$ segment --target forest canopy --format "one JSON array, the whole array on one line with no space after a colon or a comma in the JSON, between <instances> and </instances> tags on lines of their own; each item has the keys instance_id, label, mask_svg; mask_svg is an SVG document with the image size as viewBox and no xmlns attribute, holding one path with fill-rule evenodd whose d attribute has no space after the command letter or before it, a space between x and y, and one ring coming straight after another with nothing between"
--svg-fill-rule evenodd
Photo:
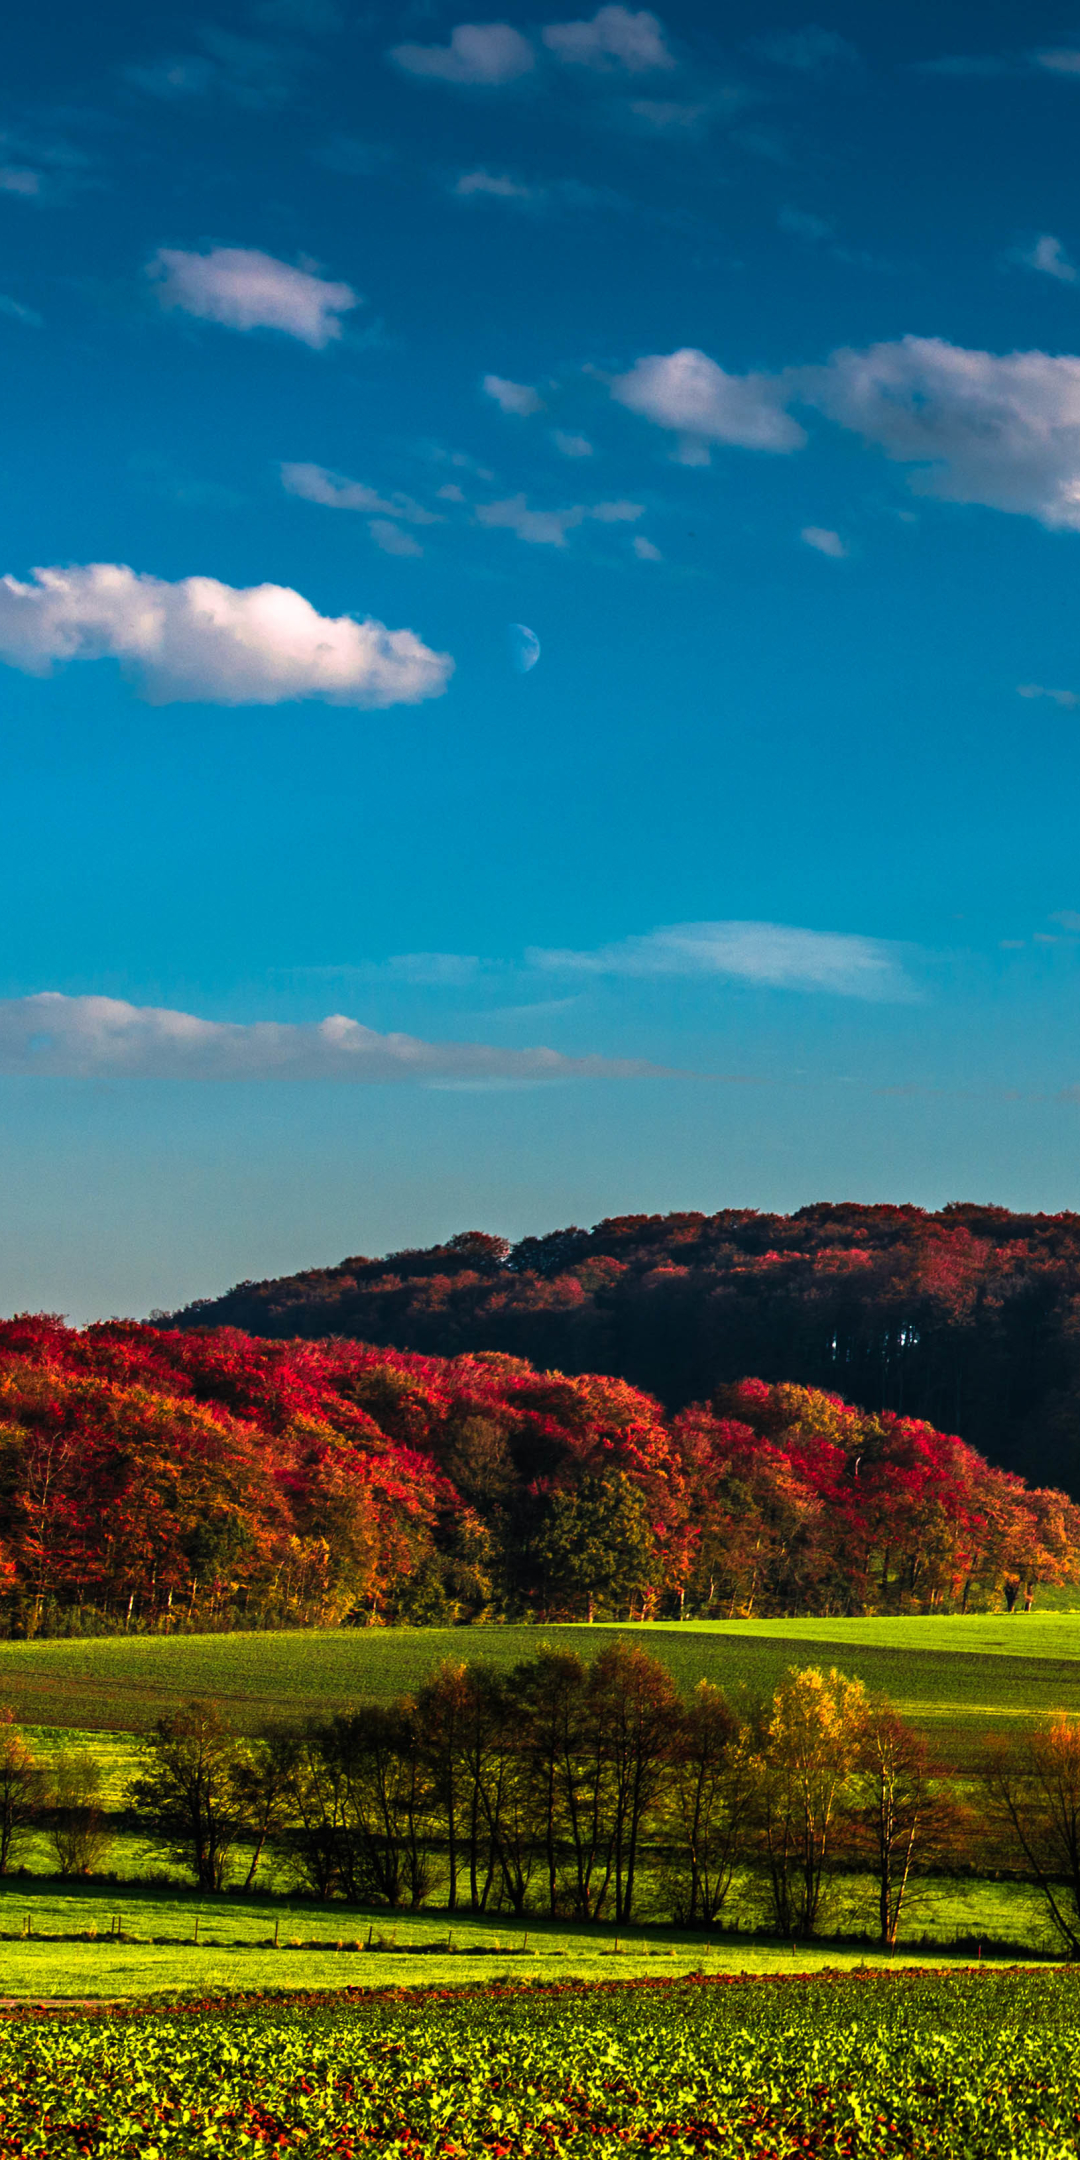
<instances>
[{"instance_id":1,"label":"forest canopy","mask_svg":"<svg viewBox=\"0 0 1080 2160\"><path fill-rule=\"evenodd\" d=\"M1080 1569L1080 1512L1061 1491L1036 1489L988 1463L962 1440L895 1411L864 1411L821 1389L742 1379L675 1413L619 1377L543 1371L498 1351L445 1359L340 1340L272 1342L228 1328L172 1329L117 1321L76 1331L45 1315L0 1322L0 1630L17 1635L110 1629L399 1623L963 1610L1030 1604L1040 1584L1076 1580Z\"/></svg>"},{"instance_id":2,"label":"forest canopy","mask_svg":"<svg viewBox=\"0 0 1080 2160\"><path fill-rule=\"evenodd\" d=\"M820 1203L786 1217L747 1210L615 1217L587 1230L571 1227L516 1243L469 1231L427 1250L401 1252L237 1288L162 1319L175 1327L229 1324L268 1337L337 1335L440 1356L495 1350L570 1374L612 1372L676 1411L749 1373L836 1392L873 1410L889 1410L959 1434L995 1464L1080 1496L1080 1215L1020 1215L992 1206L957 1204L932 1214L916 1207Z\"/></svg>"}]
</instances>

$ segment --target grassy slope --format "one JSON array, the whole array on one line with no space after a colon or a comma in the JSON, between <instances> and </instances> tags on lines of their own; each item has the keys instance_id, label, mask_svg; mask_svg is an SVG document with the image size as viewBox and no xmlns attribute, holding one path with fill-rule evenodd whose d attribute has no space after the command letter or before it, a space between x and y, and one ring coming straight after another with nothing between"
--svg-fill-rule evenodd
<instances>
[{"instance_id":1,"label":"grassy slope","mask_svg":"<svg viewBox=\"0 0 1080 2160\"><path fill-rule=\"evenodd\" d=\"M479 1627L465 1630L350 1630L162 1638L140 1637L0 1644L0 1695L29 1726L116 1735L145 1731L162 1712L196 1694L216 1699L241 1729L253 1730L266 1722L324 1713L363 1694L390 1694L415 1687L440 1657L484 1657L502 1665L535 1653L542 1640L556 1640L590 1655L612 1636L608 1628ZM964 1766L989 1728L1008 1728L1055 1708L1080 1709L1080 1616L1038 1614L1012 1617L749 1621L637 1627L620 1631L668 1664L681 1689L687 1692L704 1676L731 1690L768 1691L791 1663L837 1664L888 1694L909 1717L926 1729L943 1755ZM108 1767L119 1778L123 1750L113 1746Z\"/></svg>"},{"instance_id":2,"label":"grassy slope","mask_svg":"<svg viewBox=\"0 0 1080 2160\"><path fill-rule=\"evenodd\" d=\"M877 1960L874 1952L800 1945L796 1955L787 1947L720 1937L710 1948L697 1936L668 1927L578 1926L529 1918L526 1929L509 1918L495 1921L437 1914L398 1915L277 1900L212 1900L190 1892L129 1892L122 1886L37 1889L11 1881L0 1883L0 1995L103 1996L190 1987L200 1992L228 1989L370 1986L477 1980L510 1971L519 1978L632 1976L636 1972L676 1973L699 1968L753 1972L810 1971ZM1050 1945L1038 1900L1026 1887L970 1883L947 1886L913 1904L904 1961L942 1963L941 1950L923 1951L919 1938L930 1933L939 1942L980 1934L1026 1943L1034 1954ZM367 1940L369 1925L375 1936L397 1941L394 1953L353 1949ZM97 1927L97 1941L46 1940L82 1933ZM124 1941L109 1938L116 1915L122 1920ZM32 1914L33 1938L16 1940L24 1926ZM455 1950L445 1949L451 1925ZM270 1947L277 1922L280 1946Z\"/></svg>"}]
</instances>

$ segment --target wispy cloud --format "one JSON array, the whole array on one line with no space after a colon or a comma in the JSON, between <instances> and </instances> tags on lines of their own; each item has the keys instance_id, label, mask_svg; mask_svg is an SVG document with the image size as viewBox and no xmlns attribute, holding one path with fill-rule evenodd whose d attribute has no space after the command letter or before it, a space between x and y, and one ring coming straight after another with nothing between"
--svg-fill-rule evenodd
<instances>
[{"instance_id":1,"label":"wispy cloud","mask_svg":"<svg viewBox=\"0 0 1080 2160\"><path fill-rule=\"evenodd\" d=\"M1030 249L1021 253L1020 260L1027 267L1049 276L1060 282L1072 284L1076 282L1078 274L1076 266L1069 258L1060 239L1047 233L1038 238Z\"/></svg>"},{"instance_id":2,"label":"wispy cloud","mask_svg":"<svg viewBox=\"0 0 1080 2160\"><path fill-rule=\"evenodd\" d=\"M40 328L44 326L43 318L38 312L9 296L0 295L0 314L27 327Z\"/></svg>"},{"instance_id":3,"label":"wispy cloud","mask_svg":"<svg viewBox=\"0 0 1080 2160\"><path fill-rule=\"evenodd\" d=\"M1075 709L1080 703L1080 693L1067 689L1057 689L1031 683L1018 685L1018 695L1027 700L1048 699L1065 709Z\"/></svg>"},{"instance_id":4,"label":"wispy cloud","mask_svg":"<svg viewBox=\"0 0 1080 2160\"><path fill-rule=\"evenodd\" d=\"M490 373L484 376L481 386L485 395L494 401L503 413L519 417L528 417L544 409L544 402L534 386L519 383Z\"/></svg>"},{"instance_id":5,"label":"wispy cloud","mask_svg":"<svg viewBox=\"0 0 1080 2160\"><path fill-rule=\"evenodd\" d=\"M508 174L492 174L483 168L459 176L453 187L454 194L462 198L484 196L503 201L534 204L543 199L545 190L512 179Z\"/></svg>"},{"instance_id":6,"label":"wispy cloud","mask_svg":"<svg viewBox=\"0 0 1080 2160\"><path fill-rule=\"evenodd\" d=\"M844 559L849 552L838 531L817 526L807 526L802 529L800 537L804 543L812 549L832 559Z\"/></svg>"},{"instance_id":7,"label":"wispy cloud","mask_svg":"<svg viewBox=\"0 0 1080 2160\"><path fill-rule=\"evenodd\" d=\"M621 71L632 74L675 68L676 61L666 42L662 26L655 15L644 9L635 12L620 5L605 5L592 19L546 25L541 34L543 43L562 64L610 72Z\"/></svg>"},{"instance_id":8,"label":"wispy cloud","mask_svg":"<svg viewBox=\"0 0 1080 2160\"><path fill-rule=\"evenodd\" d=\"M400 68L413 76L459 86L499 87L530 73L536 64L532 44L518 30L505 23L492 22L483 24L461 24L454 28L447 46L424 46L406 43L393 47L388 57Z\"/></svg>"},{"instance_id":9,"label":"wispy cloud","mask_svg":"<svg viewBox=\"0 0 1080 2160\"><path fill-rule=\"evenodd\" d=\"M565 547L567 533L590 519L605 524L632 522L644 514L644 506L627 501L600 502L592 505L579 504L552 510L538 510L530 506L524 492L502 501L477 505L475 513L477 522L484 527L509 530L527 544Z\"/></svg>"},{"instance_id":10,"label":"wispy cloud","mask_svg":"<svg viewBox=\"0 0 1080 2160\"><path fill-rule=\"evenodd\" d=\"M172 583L112 563L35 570L33 584L0 577L0 659L29 674L49 675L57 662L115 658L149 703L206 702L227 705L272 705L296 699L317 699L333 705L377 708L414 703L443 694L454 666L449 655L433 652L410 630L389 630L378 621L322 617L299 592L271 584L238 590L209 577L191 577Z\"/></svg>"},{"instance_id":11,"label":"wispy cloud","mask_svg":"<svg viewBox=\"0 0 1080 2160\"><path fill-rule=\"evenodd\" d=\"M431 1042L403 1034L381 1034L340 1013L312 1025L213 1022L169 1008L138 1007L120 1000L46 993L0 1001L0 1071L8 1075L101 1079L225 1081L323 1081L376 1084L407 1081L440 1084L634 1078L663 1071L643 1061L565 1056L545 1047L514 1050L473 1042Z\"/></svg>"},{"instance_id":12,"label":"wispy cloud","mask_svg":"<svg viewBox=\"0 0 1080 2160\"><path fill-rule=\"evenodd\" d=\"M346 283L326 281L312 270L286 264L258 250L218 247L205 254L161 248L145 267L163 309L176 310L246 333L259 328L280 331L319 351L342 336L341 316L359 305L359 296Z\"/></svg>"},{"instance_id":13,"label":"wispy cloud","mask_svg":"<svg viewBox=\"0 0 1080 2160\"><path fill-rule=\"evenodd\" d=\"M766 987L820 992L871 1000L908 1000L914 995L896 948L883 941L856 935L821 932L764 922L720 921L676 924L590 951L532 948L525 957L532 967L550 972L645 979L684 978L741 980Z\"/></svg>"},{"instance_id":14,"label":"wispy cloud","mask_svg":"<svg viewBox=\"0 0 1080 2160\"><path fill-rule=\"evenodd\" d=\"M373 488L312 463L288 462L281 465L281 478L286 491L301 498L328 508L389 517L413 524L428 525L441 522L439 514L426 508L407 494L398 491L384 497Z\"/></svg>"}]
</instances>

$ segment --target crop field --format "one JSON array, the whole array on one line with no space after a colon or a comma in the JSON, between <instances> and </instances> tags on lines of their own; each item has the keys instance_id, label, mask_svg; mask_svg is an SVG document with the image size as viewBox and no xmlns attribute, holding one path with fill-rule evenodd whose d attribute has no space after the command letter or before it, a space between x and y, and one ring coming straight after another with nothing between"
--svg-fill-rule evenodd
<instances>
[{"instance_id":1,"label":"crop field","mask_svg":"<svg viewBox=\"0 0 1080 2160\"><path fill-rule=\"evenodd\" d=\"M214 1699L241 1730L329 1711L362 1695L391 1695L415 1687L441 1656L486 1658L503 1665L534 1654L541 1639L564 1641L589 1656L611 1637L610 1628L493 1626L452 1629L375 1629L163 1637L139 1636L0 1644L0 1702L10 1702L19 1720L36 1727L119 1734L144 1732L163 1712L196 1695ZM963 1768L987 1731L1033 1720L1056 1708L1080 1709L1080 1616L1047 1613L1011 1616L663 1624L620 1630L667 1663L684 1693L705 1677L731 1691L770 1692L786 1668L794 1664L834 1664L890 1695L901 1712L928 1733L944 1758Z\"/></svg>"},{"instance_id":2,"label":"crop field","mask_svg":"<svg viewBox=\"0 0 1080 2160\"><path fill-rule=\"evenodd\" d=\"M816 1979L687 1979L602 1986L493 1984L477 1990L388 1990L352 2000L201 2002L119 2015L20 2015L0 2023L0 2157L106 2155L112 2160L163 2160L172 2155L302 2151L319 2155L395 2154L403 2160L525 2160L525 2156L716 2154L734 2160L895 2160L931 2150L943 2160L1051 2160L1076 2152L1080 2125L1080 1986L1072 1973L833 1972Z\"/></svg>"}]
</instances>

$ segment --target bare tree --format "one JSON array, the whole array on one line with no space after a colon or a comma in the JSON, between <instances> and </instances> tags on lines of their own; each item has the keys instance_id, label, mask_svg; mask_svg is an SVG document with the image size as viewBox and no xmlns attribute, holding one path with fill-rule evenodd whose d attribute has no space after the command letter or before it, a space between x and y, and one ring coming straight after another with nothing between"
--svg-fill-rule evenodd
<instances>
[{"instance_id":1,"label":"bare tree","mask_svg":"<svg viewBox=\"0 0 1080 2160\"><path fill-rule=\"evenodd\" d=\"M988 1743L981 1768L981 1780L993 1820L1005 1831L1024 1860L1045 1901L1053 1925L1070 1958L1080 1957L1080 1719L1061 1712L1029 1733L1021 1743Z\"/></svg>"}]
</instances>

